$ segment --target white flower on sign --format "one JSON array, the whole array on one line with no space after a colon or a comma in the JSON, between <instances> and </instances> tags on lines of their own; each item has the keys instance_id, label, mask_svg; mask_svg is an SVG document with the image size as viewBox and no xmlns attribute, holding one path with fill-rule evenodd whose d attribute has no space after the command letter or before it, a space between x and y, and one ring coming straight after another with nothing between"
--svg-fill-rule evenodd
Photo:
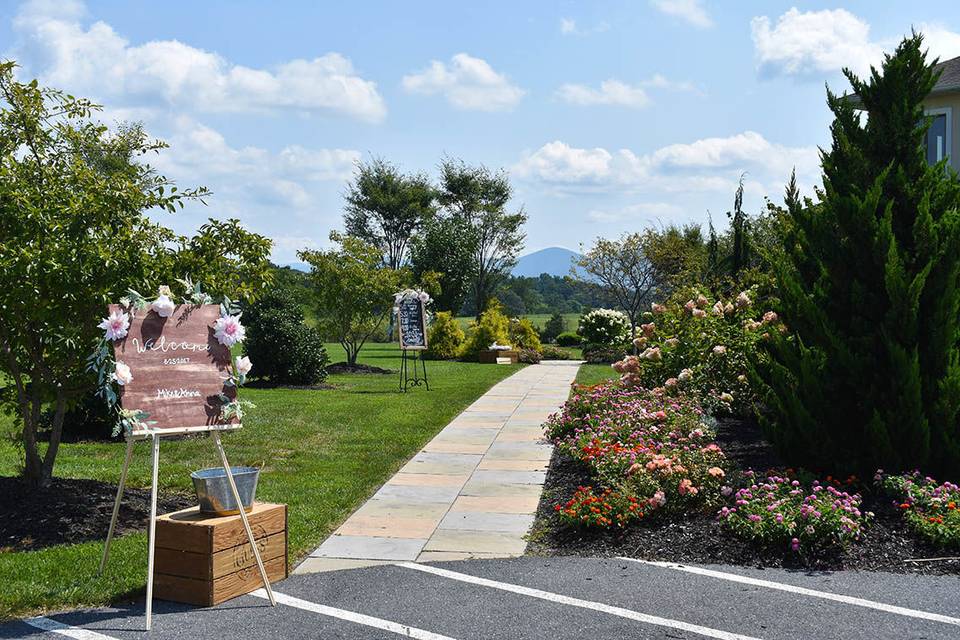
<instances>
[{"instance_id":1,"label":"white flower on sign","mask_svg":"<svg viewBox=\"0 0 960 640\"><path fill-rule=\"evenodd\" d=\"M130 316L125 312L116 309L108 318L104 318L97 326L105 331L105 338L110 341L122 339L127 335L130 324Z\"/></svg>"},{"instance_id":2,"label":"white flower on sign","mask_svg":"<svg viewBox=\"0 0 960 640\"><path fill-rule=\"evenodd\" d=\"M239 316L234 316L226 315L217 319L214 325L216 339L224 346L230 347L238 343L242 342L245 336L245 329L240 322Z\"/></svg>"},{"instance_id":3,"label":"white flower on sign","mask_svg":"<svg viewBox=\"0 0 960 640\"><path fill-rule=\"evenodd\" d=\"M121 386L125 385L133 381L133 376L130 367L122 361L117 361L115 364L115 370L112 378Z\"/></svg>"},{"instance_id":4,"label":"white flower on sign","mask_svg":"<svg viewBox=\"0 0 960 640\"><path fill-rule=\"evenodd\" d=\"M252 363L249 358L250 357L244 356L242 357L238 356L235 359L235 365L237 372L240 376L246 376L252 369Z\"/></svg>"},{"instance_id":5,"label":"white flower on sign","mask_svg":"<svg viewBox=\"0 0 960 640\"><path fill-rule=\"evenodd\" d=\"M171 299L166 295L161 293L152 303L151 306L152 310L156 312L160 317L167 318L171 316L175 309L175 305Z\"/></svg>"}]
</instances>

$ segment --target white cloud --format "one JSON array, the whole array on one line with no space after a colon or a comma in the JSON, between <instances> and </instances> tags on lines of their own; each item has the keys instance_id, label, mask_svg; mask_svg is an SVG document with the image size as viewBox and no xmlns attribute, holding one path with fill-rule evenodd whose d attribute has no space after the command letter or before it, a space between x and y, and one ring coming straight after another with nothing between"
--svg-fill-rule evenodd
<instances>
[{"instance_id":1,"label":"white cloud","mask_svg":"<svg viewBox=\"0 0 960 640\"><path fill-rule=\"evenodd\" d=\"M562 34L566 35L576 33L577 30L576 21L572 19L568 18L561 18L560 25L560 30Z\"/></svg>"},{"instance_id":2,"label":"white cloud","mask_svg":"<svg viewBox=\"0 0 960 640\"><path fill-rule=\"evenodd\" d=\"M774 26L766 15L751 19L751 31L760 71L765 75L812 75L835 71L847 66L860 74L867 72L871 63L877 63L881 58L883 48L879 43L870 41L870 25L845 9L801 12L794 7L778 18Z\"/></svg>"},{"instance_id":3,"label":"white cloud","mask_svg":"<svg viewBox=\"0 0 960 640\"><path fill-rule=\"evenodd\" d=\"M594 105L612 105L636 108L644 107L649 104L650 100L645 90L639 86L633 86L614 79L609 79L601 82L599 89L580 84L564 84L558 89L557 93L560 98L568 103L585 106Z\"/></svg>"},{"instance_id":4,"label":"white cloud","mask_svg":"<svg viewBox=\"0 0 960 640\"><path fill-rule=\"evenodd\" d=\"M511 83L506 76L495 71L485 60L471 56L465 53L458 53L452 57L449 64L435 60L422 72L404 76L401 84L407 92L428 95L441 94L455 107L466 110L499 111L511 110L525 94L524 90Z\"/></svg>"},{"instance_id":5,"label":"white cloud","mask_svg":"<svg viewBox=\"0 0 960 640\"><path fill-rule=\"evenodd\" d=\"M698 28L710 28L713 24L712 19L700 0L651 0L651 4L658 10L663 13L680 19Z\"/></svg>"},{"instance_id":6,"label":"white cloud","mask_svg":"<svg viewBox=\"0 0 960 640\"><path fill-rule=\"evenodd\" d=\"M637 221L650 222L662 218L676 216L684 213L684 209L676 204L663 202L646 202L630 205L613 210L597 209L590 210L587 214L589 220L600 223L610 223L628 221Z\"/></svg>"},{"instance_id":7,"label":"white cloud","mask_svg":"<svg viewBox=\"0 0 960 640\"><path fill-rule=\"evenodd\" d=\"M610 27L609 23L602 21L591 27L585 29L580 27L575 20L571 18L563 17L560 21L560 31L562 35L587 36L608 31Z\"/></svg>"},{"instance_id":8,"label":"white cloud","mask_svg":"<svg viewBox=\"0 0 960 640\"><path fill-rule=\"evenodd\" d=\"M935 23L920 23L915 28L924 35L924 46L928 48L928 60L937 57L942 61L960 56L960 33L955 32L941 24Z\"/></svg>"},{"instance_id":9,"label":"white cloud","mask_svg":"<svg viewBox=\"0 0 960 640\"><path fill-rule=\"evenodd\" d=\"M33 1L24 5L14 20L14 28L20 40L12 53L32 74L38 75L47 83L81 93L122 103L154 104L158 101L178 107L210 112L293 110L344 114L364 121L377 122L386 116L386 107L374 83L359 77L348 59L337 53L330 53L311 59L290 60L270 69L257 69L231 63L220 55L173 40L154 40L135 46L102 21L84 26L85 7L79 2L58 3Z\"/></svg>"}]
</instances>

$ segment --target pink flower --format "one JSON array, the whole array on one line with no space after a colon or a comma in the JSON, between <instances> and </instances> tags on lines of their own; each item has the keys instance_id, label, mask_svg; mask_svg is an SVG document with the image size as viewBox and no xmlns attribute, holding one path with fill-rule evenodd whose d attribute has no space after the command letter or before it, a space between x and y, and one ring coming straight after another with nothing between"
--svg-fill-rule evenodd
<instances>
[{"instance_id":1,"label":"pink flower","mask_svg":"<svg viewBox=\"0 0 960 640\"><path fill-rule=\"evenodd\" d=\"M696 304L693 300L689 300L684 304L684 308L688 311L692 311L696 308Z\"/></svg>"},{"instance_id":2,"label":"pink flower","mask_svg":"<svg viewBox=\"0 0 960 640\"><path fill-rule=\"evenodd\" d=\"M677 378L669 378L665 381L664 386L668 388L676 387L678 385L678 381Z\"/></svg>"},{"instance_id":3,"label":"pink flower","mask_svg":"<svg viewBox=\"0 0 960 640\"><path fill-rule=\"evenodd\" d=\"M791 541L791 547L792 551L796 552L799 551L800 546L800 542L797 538L793 538Z\"/></svg>"},{"instance_id":4,"label":"pink flower","mask_svg":"<svg viewBox=\"0 0 960 640\"><path fill-rule=\"evenodd\" d=\"M698 318L702 318L706 317L707 313L703 310L702 309L694 308L691 312L692 316Z\"/></svg>"},{"instance_id":5,"label":"pink flower","mask_svg":"<svg viewBox=\"0 0 960 640\"><path fill-rule=\"evenodd\" d=\"M665 493L661 490L657 490L654 494L648 501L648 505L653 508L661 507L665 504L666 498Z\"/></svg>"},{"instance_id":6,"label":"pink flower","mask_svg":"<svg viewBox=\"0 0 960 640\"><path fill-rule=\"evenodd\" d=\"M249 358L250 357L244 356L242 357L238 356L235 359L235 365L238 375L244 376L248 374L252 369L252 363Z\"/></svg>"},{"instance_id":7,"label":"pink flower","mask_svg":"<svg viewBox=\"0 0 960 640\"><path fill-rule=\"evenodd\" d=\"M733 313L735 309L733 304L729 302L727 302L724 307L724 312L727 314Z\"/></svg>"},{"instance_id":8,"label":"pink flower","mask_svg":"<svg viewBox=\"0 0 960 640\"><path fill-rule=\"evenodd\" d=\"M641 324L641 329L646 337L650 338L654 335L656 328L655 323Z\"/></svg>"},{"instance_id":9,"label":"pink flower","mask_svg":"<svg viewBox=\"0 0 960 640\"><path fill-rule=\"evenodd\" d=\"M732 395L729 393L725 392L721 394L720 393L719 399L723 402L728 404L732 403L734 399Z\"/></svg>"},{"instance_id":10,"label":"pink flower","mask_svg":"<svg viewBox=\"0 0 960 640\"><path fill-rule=\"evenodd\" d=\"M112 341L122 339L127 335L130 324L130 316L125 312L116 309L108 318L104 318L97 326L105 331L105 338Z\"/></svg>"},{"instance_id":11,"label":"pink flower","mask_svg":"<svg viewBox=\"0 0 960 640\"><path fill-rule=\"evenodd\" d=\"M694 496L698 494L698 490L692 483L690 479L684 477L680 482L678 486L678 490L681 495L687 495Z\"/></svg>"},{"instance_id":12,"label":"pink flower","mask_svg":"<svg viewBox=\"0 0 960 640\"><path fill-rule=\"evenodd\" d=\"M171 316L175 309L175 305L167 295L161 294L151 303L151 307L160 317L167 318Z\"/></svg>"},{"instance_id":13,"label":"pink flower","mask_svg":"<svg viewBox=\"0 0 960 640\"><path fill-rule=\"evenodd\" d=\"M729 486L723 486L721 489L721 494L726 497L729 497L733 492L733 488Z\"/></svg>"},{"instance_id":14,"label":"pink flower","mask_svg":"<svg viewBox=\"0 0 960 640\"><path fill-rule=\"evenodd\" d=\"M665 346L672 347L670 348L677 346L679 343L679 339L675 338L670 338L664 341Z\"/></svg>"},{"instance_id":15,"label":"pink flower","mask_svg":"<svg viewBox=\"0 0 960 640\"><path fill-rule=\"evenodd\" d=\"M713 305L712 310L713 314L719 316L723 316L725 312L723 302L718 301Z\"/></svg>"},{"instance_id":16,"label":"pink flower","mask_svg":"<svg viewBox=\"0 0 960 640\"><path fill-rule=\"evenodd\" d=\"M650 347L641 354L641 358L652 361L656 362L662 360L662 353L658 347Z\"/></svg>"},{"instance_id":17,"label":"pink flower","mask_svg":"<svg viewBox=\"0 0 960 640\"><path fill-rule=\"evenodd\" d=\"M133 381L133 376L130 367L122 361L116 361L115 366L115 370L112 378L121 386L125 385Z\"/></svg>"},{"instance_id":18,"label":"pink flower","mask_svg":"<svg viewBox=\"0 0 960 640\"><path fill-rule=\"evenodd\" d=\"M777 322L778 316L776 312L772 311L768 311L763 314L763 322L769 324Z\"/></svg>"},{"instance_id":19,"label":"pink flower","mask_svg":"<svg viewBox=\"0 0 960 640\"><path fill-rule=\"evenodd\" d=\"M714 478L721 479L725 477L725 473L722 468L716 467L712 467L707 470L709 475Z\"/></svg>"},{"instance_id":20,"label":"pink flower","mask_svg":"<svg viewBox=\"0 0 960 640\"><path fill-rule=\"evenodd\" d=\"M715 345L712 350L715 355L724 355L726 354L727 348L723 345Z\"/></svg>"},{"instance_id":21,"label":"pink flower","mask_svg":"<svg viewBox=\"0 0 960 640\"><path fill-rule=\"evenodd\" d=\"M647 338L645 337L638 337L633 340L633 342L634 346L639 349L645 346L647 342Z\"/></svg>"},{"instance_id":22,"label":"pink flower","mask_svg":"<svg viewBox=\"0 0 960 640\"><path fill-rule=\"evenodd\" d=\"M743 308L751 305L751 301L749 297L745 291L740 292L736 299L736 307Z\"/></svg>"},{"instance_id":23,"label":"pink flower","mask_svg":"<svg viewBox=\"0 0 960 640\"><path fill-rule=\"evenodd\" d=\"M709 304L709 300L702 294L698 294L696 301L698 307L705 307Z\"/></svg>"},{"instance_id":24,"label":"pink flower","mask_svg":"<svg viewBox=\"0 0 960 640\"><path fill-rule=\"evenodd\" d=\"M678 380L681 382L687 382L691 380L693 376L692 370L688 368L684 368L678 375Z\"/></svg>"},{"instance_id":25,"label":"pink flower","mask_svg":"<svg viewBox=\"0 0 960 640\"><path fill-rule=\"evenodd\" d=\"M653 313L662 313L666 311L666 307L664 305L656 303L652 303L651 308Z\"/></svg>"},{"instance_id":26,"label":"pink flower","mask_svg":"<svg viewBox=\"0 0 960 640\"><path fill-rule=\"evenodd\" d=\"M238 316L231 316L222 316L216 320L214 327L215 331L214 335L221 344L228 347L243 341L245 334L245 329L241 324Z\"/></svg>"}]
</instances>

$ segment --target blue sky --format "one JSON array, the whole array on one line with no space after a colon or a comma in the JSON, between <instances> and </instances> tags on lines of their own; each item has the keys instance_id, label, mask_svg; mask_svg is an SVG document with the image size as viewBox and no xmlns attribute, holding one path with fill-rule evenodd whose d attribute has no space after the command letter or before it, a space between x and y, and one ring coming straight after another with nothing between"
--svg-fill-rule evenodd
<instances>
[{"instance_id":1,"label":"blue sky","mask_svg":"<svg viewBox=\"0 0 960 640\"><path fill-rule=\"evenodd\" d=\"M927 33L931 51L945 58L960 56L960 4L895 2L797 3L703 0L611 2L394 2L94 1L51 1L0 5L0 55L20 62L20 74L103 102L105 121L137 120L172 146L152 163L183 186L206 185L215 193L208 205L157 217L180 232L190 232L208 217L239 217L249 228L276 239L274 259L293 262L298 248L326 246L330 229L341 227L343 189L357 159L381 155L408 170L434 173L443 154L510 171L516 190L515 204L529 213L527 251L556 245L577 249L580 243L660 223L706 222L708 209L723 227L738 175L747 172L747 208L758 210L766 194L778 200L793 165L807 193L818 180L817 147L828 141L824 83L843 90L842 65L863 72L913 26Z\"/></svg>"}]
</instances>

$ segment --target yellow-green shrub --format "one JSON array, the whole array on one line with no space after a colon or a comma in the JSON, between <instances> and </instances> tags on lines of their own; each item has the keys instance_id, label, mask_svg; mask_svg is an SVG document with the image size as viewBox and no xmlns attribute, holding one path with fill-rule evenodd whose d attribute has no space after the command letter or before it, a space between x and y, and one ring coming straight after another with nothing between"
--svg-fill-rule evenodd
<instances>
[{"instance_id":1,"label":"yellow-green shrub","mask_svg":"<svg viewBox=\"0 0 960 640\"><path fill-rule=\"evenodd\" d=\"M429 358L446 360L459 358L465 338L465 333L449 311L436 313L428 333L428 349L424 355Z\"/></svg>"},{"instance_id":2,"label":"yellow-green shrub","mask_svg":"<svg viewBox=\"0 0 960 640\"><path fill-rule=\"evenodd\" d=\"M509 320L498 303L493 303L481 314L479 322L471 323L469 336L463 350L463 358L473 360L477 359L479 352L487 349L494 343L503 345L510 344Z\"/></svg>"},{"instance_id":3,"label":"yellow-green shrub","mask_svg":"<svg viewBox=\"0 0 960 640\"><path fill-rule=\"evenodd\" d=\"M530 349L540 352L542 347L540 338L536 329L528 318L514 318L509 321L509 334L512 346L518 349Z\"/></svg>"}]
</instances>

